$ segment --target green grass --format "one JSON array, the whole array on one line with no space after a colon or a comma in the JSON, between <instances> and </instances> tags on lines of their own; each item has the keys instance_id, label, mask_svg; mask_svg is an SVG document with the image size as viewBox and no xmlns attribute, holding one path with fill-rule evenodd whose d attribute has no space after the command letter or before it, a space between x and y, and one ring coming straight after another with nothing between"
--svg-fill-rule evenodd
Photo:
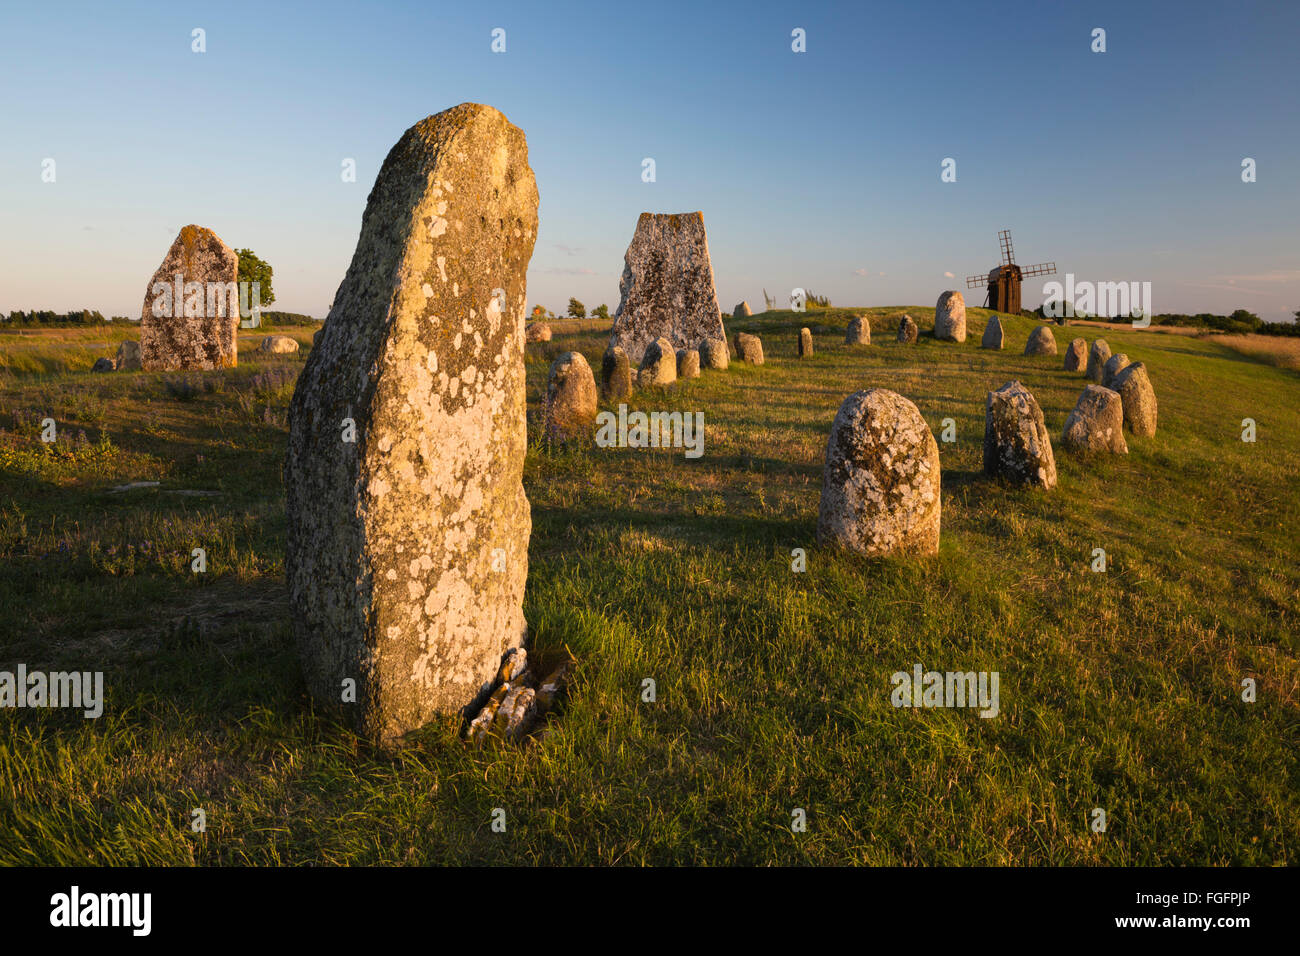
<instances>
[{"instance_id":1,"label":"green grass","mask_svg":"<svg viewBox=\"0 0 1300 956\"><path fill-rule=\"evenodd\" d=\"M843 347L847 310L766 313L727 327L761 333L767 359L634 399L639 408L705 412L706 450L698 461L671 450L530 449L524 478L534 515L526 612L537 648L570 650L580 663L565 708L528 747L473 750L460 741L454 717L429 726L397 754L377 753L311 708L298 672L283 582L285 413L291 388L257 376L273 367L297 371L302 359L261 358L242 340L240 368L196 376L205 386L183 401L151 373L94 375L75 334L16 349L0 336L0 669L104 669L108 702L98 721L60 711L0 711L0 863L121 864L481 863L946 864L1296 864L1300 834L1297 490L1300 377L1199 337L1105 330L1112 348L1147 363L1159 401L1159 434L1130 440L1128 457L1082 460L1057 448L1059 487L1048 493L1012 489L980 475L984 394L1016 377L1038 397L1055 440L1084 382L1053 359L1020 355L1033 321L1004 317L1005 352L977 348L987 312L972 308L968 342L959 346L929 339L933 309L906 307L924 333L912 348L893 342L899 309L871 309L874 346ZM954 418L958 442L943 445L943 532L936 559L872 561L816 548L815 529L825 443L837 405L855 389L880 386L912 398L936 434ZM889 675L918 663L935 670L998 670L1002 713L891 707ZM530 434L552 356L576 348L598 369L605 338L589 328L528 351ZM814 328L816 355L794 357L799 326ZM38 441L44 417L59 423L55 447ZM189 571L191 548L207 549L207 574ZM1107 810L1107 832L1089 832L1091 808ZM1239 441L1242 418L1258 421L1258 442ZM808 572L791 572L791 549L807 549ZM1242 678L1258 680L1258 702L1240 700ZM807 833L790 832L793 808L807 810ZM205 809L207 832L190 832L191 809ZM1107 550L1108 572L1090 571L1095 547ZM113 486L144 479L160 487L113 493ZM1098 330L1056 328L1061 351L1070 338ZM657 682L657 702L641 701L644 679ZM505 834L490 828L496 807L507 811Z\"/></svg>"}]
</instances>

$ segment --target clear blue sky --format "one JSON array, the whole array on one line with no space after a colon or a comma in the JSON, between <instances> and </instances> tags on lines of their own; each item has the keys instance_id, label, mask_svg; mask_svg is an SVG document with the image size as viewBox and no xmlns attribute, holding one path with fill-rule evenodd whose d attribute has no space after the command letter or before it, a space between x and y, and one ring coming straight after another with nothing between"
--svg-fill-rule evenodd
<instances>
[{"instance_id":1,"label":"clear blue sky","mask_svg":"<svg viewBox=\"0 0 1300 956\"><path fill-rule=\"evenodd\" d=\"M5 3L0 21L0 310L90 308L138 317L147 282L182 224L210 226L231 246L252 248L275 267L276 308L323 315L351 259L368 190L389 147L417 120L466 100L492 104L525 131L541 195L540 232L529 275L529 299L561 312L570 295L615 308L623 256L640 212L704 211L721 305L806 286L842 305L926 304L997 262L996 230L1010 227L1021 264L1052 260L1081 280L1152 282L1155 311L1252 311L1276 321L1300 308L1300 2L1122 2L672 3L352 3ZM1257 160L1258 182L1241 182L1242 158ZM191 30L206 29L207 53L191 53ZM957 182L939 181L944 157L957 160ZM357 160L358 182L339 179L344 157ZM794 27L807 30L807 53L790 51ZM1094 27L1107 30L1105 54L1089 50ZM656 159L657 182L641 182L642 158ZM490 52L494 27L506 29L506 53ZM1039 304L1041 279L1026 285L1026 307ZM43 159L56 160L56 183L41 182Z\"/></svg>"}]
</instances>

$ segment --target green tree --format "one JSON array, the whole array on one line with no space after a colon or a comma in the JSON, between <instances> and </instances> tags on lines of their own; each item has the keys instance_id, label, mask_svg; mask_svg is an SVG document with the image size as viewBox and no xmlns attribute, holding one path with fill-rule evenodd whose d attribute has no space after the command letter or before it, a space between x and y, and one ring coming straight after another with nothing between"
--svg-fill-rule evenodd
<instances>
[{"instance_id":1,"label":"green tree","mask_svg":"<svg viewBox=\"0 0 1300 956\"><path fill-rule=\"evenodd\" d=\"M250 249L237 249L236 253L238 257L238 274L237 278L239 282L258 283L260 292L260 306L264 307L273 303L275 298L272 287L273 270L271 266L259 257Z\"/></svg>"},{"instance_id":2,"label":"green tree","mask_svg":"<svg viewBox=\"0 0 1300 956\"><path fill-rule=\"evenodd\" d=\"M586 318L586 309L583 303L575 298L571 297L568 304L568 316L576 318Z\"/></svg>"},{"instance_id":3,"label":"green tree","mask_svg":"<svg viewBox=\"0 0 1300 956\"><path fill-rule=\"evenodd\" d=\"M593 310L592 315L593 318L609 319L609 315L608 306L605 304L601 304Z\"/></svg>"}]
</instances>

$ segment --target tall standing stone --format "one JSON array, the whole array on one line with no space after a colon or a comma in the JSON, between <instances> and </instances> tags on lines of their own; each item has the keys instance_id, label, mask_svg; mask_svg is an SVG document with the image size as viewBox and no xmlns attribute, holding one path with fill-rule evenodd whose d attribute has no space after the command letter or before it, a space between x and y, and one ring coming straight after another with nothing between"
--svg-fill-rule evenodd
<instances>
[{"instance_id":1,"label":"tall standing stone","mask_svg":"<svg viewBox=\"0 0 1300 956\"><path fill-rule=\"evenodd\" d=\"M747 318L752 316L752 310L747 301L743 301L737 305L733 311L733 317L737 319Z\"/></svg>"},{"instance_id":2,"label":"tall standing stone","mask_svg":"<svg viewBox=\"0 0 1300 956\"><path fill-rule=\"evenodd\" d=\"M897 342L905 344L916 344L920 330L910 315L905 314L901 318L898 331L896 338Z\"/></svg>"},{"instance_id":3,"label":"tall standing stone","mask_svg":"<svg viewBox=\"0 0 1300 956\"><path fill-rule=\"evenodd\" d=\"M981 348L997 350L1001 350L1004 345L1004 332L998 315L992 315L989 320L981 339Z\"/></svg>"},{"instance_id":4,"label":"tall standing stone","mask_svg":"<svg viewBox=\"0 0 1300 956\"><path fill-rule=\"evenodd\" d=\"M285 480L288 518L286 563L293 622L308 687L319 704L340 709L364 735L385 743L441 714L462 712L489 689L505 651L521 646L527 631L522 609L532 517L521 479L526 449L524 347L525 279L536 236L538 195L523 133L492 107L466 103L428 118L409 129L389 152L368 199L357 247L316 348L310 351L292 399ZM340 702L348 681L354 682L355 703Z\"/></svg>"},{"instance_id":5,"label":"tall standing stone","mask_svg":"<svg viewBox=\"0 0 1300 956\"><path fill-rule=\"evenodd\" d=\"M836 545L871 557L899 554L933 555L938 551L940 525L940 464L936 440L915 405L895 392L878 388L856 392L843 402L834 420L827 450L817 534L819 544Z\"/></svg>"},{"instance_id":6,"label":"tall standing stone","mask_svg":"<svg viewBox=\"0 0 1300 956\"><path fill-rule=\"evenodd\" d=\"M799 357L809 357L813 355L813 339L811 329L804 327L799 330L797 346L797 353Z\"/></svg>"},{"instance_id":7,"label":"tall standing stone","mask_svg":"<svg viewBox=\"0 0 1300 956\"><path fill-rule=\"evenodd\" d=\"M140 330L141 365L144 370L205 370L237 366L237 331L239 324L238 255L210 229L189 224L181 229L145 291Z\"/></svg>"},{"instance_id":8,"label":"tall standing stone","mask_svg":"<svg viewBox=\"0 0 1300 956\"><path fill-rule=\"evenodd\" d=\"M1057 477L1053 451L1042 411L1033 395L1019 381L1011 381L996 391L989 391L986 402L986 426L983 448L983 465L985 473L1005 478L1014 483L1040 486L1048 490L1055 486Z\"/></svg>"},{"instance_id":9,"label":"tall standing stone","mask_svg":"<svg viewBox=\"0 0 1300 956\"><path fill-rule=\"evenodd\" d=\"M966 337L966 309L963 295L958 291L950 290L942 293L937 301L935 313L934 335L936 339L958 342L964 342Z\"/></svg>"},{"instance_id":10,"label":"tall standing stone","mask_svg":"<svg viewBox=\"0 0 1300 956\"><path fill-rule=\"evenodd\" d=\"M550 367L543 416L545 437L548 443L557 444L588 441L592 436L597 409L597 391L593 373L585 357L579 352L570 351L562 354L555 359Z\"/></svg>"},{"instance_id":11,"label":"tall standing stone","mask_svg":"<svg viewBox=\"0 0 1300 956\"><path fill-rule=\"evenodd\" d=\"M624 398L631 394L633 385L630 361L625 351L620 347L609 347L605 352L602 361L602 397L607 400L615 400Z\"/></svg>"},{"instance_id":12,"label":"tall standing stone","mask_svg":"<svg viewBox=\"0 0 1300 956\"><path fill-rule=\"evenodd\" d=\"M625 266L620 282L621 300L615 316L609 344L623 347L633 362L640 362L648 346L660 337L668 340L672 348L692 348L703 338L724 339L726 335L717 300L702 212L683 214L642 214L625 256Z\"/></svg>"},{"instance_id":13,"label":"tall standing stone","mask_svg":"<svg viewBox=\"0 0 1300 956\"><path fill-rule=\"evenodd\" d=\"M1100 338L1095 340L1089 353L1086 369L1086 378L1092 382L1100 384L1104 376L1104 366L1111 356L1111 349L1105 340Z\"/></svg>"},{"instance_id":14,"label":"tall standing stone","mask_svg":"<svg viewBox=\"0 0 1300 956\"><path fill-rule=\"evenodd\" d=\"M1064 358L1063 367L1064 371L1078 371L1086 367L1088 347L1086 340L1082 338L1075 338L1068 347Z\"/></svg>"},{"instance_id":15,"label":"tall standing stone","mask_svg":"<svg viewBox=\"0 0 1300 956\"><path fill-rule=\"evenodd\" d=\"M866 316L856 315L850 318L846 330L845 345L871 345L871 328L869 320Z\"/></svg>"}]
</instances>

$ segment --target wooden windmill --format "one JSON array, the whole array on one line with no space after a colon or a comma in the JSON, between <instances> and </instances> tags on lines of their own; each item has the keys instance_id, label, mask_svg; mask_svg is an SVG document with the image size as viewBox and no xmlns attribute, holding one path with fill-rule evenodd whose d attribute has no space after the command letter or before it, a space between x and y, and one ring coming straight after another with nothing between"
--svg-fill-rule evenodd
<instances>
[{"instance_id":1,"label":"wooden windmill","mask_svg":"<svg viewBox=\"0 0 1300 956\"><path fill-rule=\"evenodd\" d=\"M1002 230L998 232L1003 263L986 273L966 277L968 289L987 285L988 291L984 306L999 312L1015 314L1021 311L1021 281L1025 278L1056 273L1055 262L1042 263L1023 268L1015 264L1011 238L1009 230Z\"/></svg>"}]
</instances>

